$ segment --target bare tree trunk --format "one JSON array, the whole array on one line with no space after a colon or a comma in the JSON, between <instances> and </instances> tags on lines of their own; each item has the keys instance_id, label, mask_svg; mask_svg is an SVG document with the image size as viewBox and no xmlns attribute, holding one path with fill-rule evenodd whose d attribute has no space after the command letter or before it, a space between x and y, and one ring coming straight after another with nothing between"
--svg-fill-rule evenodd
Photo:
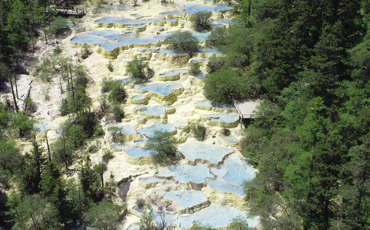
<instances>
[{"instance_id":1,"label":"bare tree trunk","mask_svg":"<svg viewBox=\"0 0 370 230\"><path fill-rule=\"evenodd\" d=\"M9 80L11 85L11 89L14 103L17 114L19 110L17 103L14 91L12 79L10 74L9 76Z\"/></svg>"},{"instance_id":2,"label":"bare tree trunk","mask_svg":"<svg viewBox=\"0 0 370 230\"><path fill-rule=\"evenodd\" d=\"M43 126L45 131L45 135L47 147L48 153L49 162L51 162L51 153L49 144L48 140L47 133L48 130L46 130L44 124Z\"/></svg>"}]
</instances>

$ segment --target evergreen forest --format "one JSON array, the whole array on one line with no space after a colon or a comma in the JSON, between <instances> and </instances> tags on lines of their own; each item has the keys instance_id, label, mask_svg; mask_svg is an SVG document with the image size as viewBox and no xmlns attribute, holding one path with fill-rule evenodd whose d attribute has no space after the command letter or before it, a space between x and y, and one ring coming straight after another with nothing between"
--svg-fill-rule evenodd
<instances>
[{"instance_id":1,"label":"evergreen forest","mask_svg":"<svg viewBox=\"0 0 370 230\"><path fill-rule=\"evenodd\" d=\"M264 100L257 117L246 129L248 136L242 145L244 154L259 171L255 181L246 184L248 204L254 213L260 215L265 229L370 229L370 167L369 130L370 64L370 5L370 1L322 0L303 1L267 0L244 0L238 6L237 22L227 33L227 38L219 45L227 54L227 58L215 60L210 63L211 72L206 79L205 92L212 99L218 101L229 101L233 98L258 98Z\"/></svg>"}]
</instances>

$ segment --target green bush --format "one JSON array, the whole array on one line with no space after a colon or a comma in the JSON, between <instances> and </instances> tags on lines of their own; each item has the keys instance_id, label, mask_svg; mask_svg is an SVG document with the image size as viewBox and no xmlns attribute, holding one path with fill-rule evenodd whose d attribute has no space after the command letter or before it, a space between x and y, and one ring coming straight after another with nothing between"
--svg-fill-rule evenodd
<instances>
[{"instance_id":1,"label":"green bush","mask_svg":"<svg viewBox=\"0 0 370 230\"><path fill-rule=\"evenodd\" d=\"M92 53L91 49L90 48L87 44L84 44L81 49L81 58L84 59L88 58Z\"/></svg>"},{"instance_id":2,"label":"green bush","mask_svg":"<svg viewBox=\"0 0 370 230\"><path fill-rule=\"evenodd\" d=\"M136 58L129 62L126 70L130 76L136 78L144 80L146 79L145 71L148 67L148 63L138 59Z\"/></svg>"},{"instance_id":3,"label":"green bush","mask_svg":"<svg viewBox=\"0 0 370 230\"><path fill-rule=\"evenodd\" d=\"M234 99L242 98L248 98L250 95L250 87L247 79L234 69L228 68L223 68L207 75L205 79L204 91L206 96L213 101L218 102L224 102L228 103L232 102L233 97Z\"/></svg>"},{"instance_id":4,"label":"green bush","mask_svg":"<svg viewBox=\"0 0 370 230\"><path fill-rule=\"evenodd\" d=\"M147 143L146 147L153 150L157 152L158 153L153 156L153 160L155 164L164 165L172 164L175 161L176 157L176 146L175 148L176 141L172 134L167 132L164 132L156 131L154 137L150 138L149 139Z\"/></svg>"},{"instance_id":5,"label":"green bush","mask_svg":"<svg viewBox=\"0 0 370 230\"><path fill-rule=\"evenodd\" d=\"M225 136L230 136L231 132L229 129L225 128L222 129L222 134Z\"/></svg>"},{"instance_id":6,"label":"green bush","mask_svg":"<svg viewBox=\"0 0 370 230\"><path fill-rule=\"evenodd\" d=\"M208 46L219 46L226 45L228 40L230 36L229 31L227 28L216 28L216 29L212 31L210 35L208 37L206 42Z\"/></svg>"},{"instance_id":7,"label":"green bush","mask_svg":"<svg viewBox=\"0 0 370 230\"><path fill-rule=\"evenodd\" d=\"M136 200L136 205L141 211L143 209L146 203L144 199L140 198Z\"/></svg>"},{"instance_id":8,"label":"green bush","mask_svg":"<svg viewBox=\"0 0 370 230\"><path fill-rule=\"evenodd\" d=\"M184 52L190 52L190 53L194 52L198 50L198 44L199 40L190 33L191 32L185 31L186 32L177 31L166 38L164 42L169 45L169 47L177 51Z\"/></svg>"},{"instance_id":9,"label":"green bush","mask_svg":"<svg viewBox=\"0 0 370 230\"><path fill-rule=\"evenodd\" d=\"M19 136L20 137L24 137L29 135L33 129L34 120L28 118L27 114L23 112L19 112L15 114L13 118L13 124L16 131L17 129Z\"/></svg>"},{"instance_id":10,"label":"green bush","mask_svg":"<svg viewBox=\"0 0 370 230\"><path fill-rule=\"evenodd\" d=\"M109 161L110 160L114 158L113 152L111 150L107 149L103 149L103 156L102 158L103 162L108 163Z\"/></svg>"},{"instance_id":11,"label":"green bush","mask_svg":"<svg viewBox=\"0 0 370 230\"><path fill-rule=\"evenodd\" d=\"M30 97L28 98L27 98L26 102L27 108L26 106L27 110L28 111L32 113L36 112L37 108L37 106Z\"/></svg>"},{"instance_id":12,"label":"green bush","mask_svg":"<svg viewBox=\"0 0 370 230\"><path fill-rule=\"evenodd\" d=\"M189 65L190 69L189 67L190 70L189 71L190 74L195 75L199 74L201 72L200 69L200 64L199 62L193 63L192 61Z\"/></svg>"},{"instance_id":13,"label":"green bush","mask_svg":"<svg viewBox=\"0 0 370 230\"><path fill-rule=\"evenodd\" d=\"M101 92L104 93L109 92L113 87L115 83L115 79L114 81L113 79L104 77L103 79Z\"/></svg>"},{"instance_id":14,"label":"green bush","mask_svg":"<svg viewBox=\"0 0 370 230\"><path fill-rule=\"evenodd\" d=\"M207 65L207 71L210 73L212 73L219 69L221 69L225 64L225 60L222 58L217 57L214 55L212 55L210 59L209 57L209 61Z\"/></svg>"},{"instance_id":15,"label":"green bush","mask_svg":"<svg viewBox=\"0 0 370 230\"><path fill-rule=\"evenodd\" d=\"M206 136L206 129L203 125L197 124L192 127L194 135L195 138L200 141L204 141Z\"/></svg>"},{"instance_id":16,"label":"green bush","mask_svg":"<svg viewBox=\"0 0 370 230\"><path fill-rule=\"evenodd\" d=\"M115 71L114 70L113 66L110 60L109 63L107 65L108 70L111 72Z\"/></svg>"},{"instance_id":17,"label":"green bush","mask_svg":"<svg viewBox=\"0 0 370 230\"><path fill-rule=\"evenodd\" d=\"M62 17L56 17L51 23L49 29L47 30L47 34L51 34L57 36L62 34L66 31L69 30L68 23L67 19Z\"/></svg>"},{"instance_id":18,"label":"green bush","mask_svg":"<svg viewBox=\"0 0 370 230\"><path fill-rule=\"evenodd\" d=\"M208 30L210 29L209 20L210 16L211 18L211 12L207 12L203 11L192 15L190 19L191 23L192 22L193 29L199 32L200 31Z\"/></svg>"},{"instance_id":19,"label":"green bush","mask_svg":"<svg viewBox=\"0 0 370 230\"><path fill-rule=\"evenodd\" d=\"M124 117L124 112L119 105L117 105L113 107L113 112L114 118L117 122L121 122L121 121Z\"/></svg>"},{"instance_id":20,"label":"green bush","mask_svg":"<svg viewBox=\"0 0 370 230\"><path fill-rule=\"evenodd\" d=\"M126 96L126 93L123 85L117 81L116 81L113 86L109 93L108 100L115 104L117 104L121 103L125 100Z\"/></svg>"},{"instance_id":21,"label":"green bush","mask_svg":"<svg viewBox=\"0 0 370 230\"><path fill-rule=\"evenodd\" d=\"M62 53L62 48L61 50L60 46L58 46L53 50L53 54L56 55L58 55Z\"/></svg>"}]
</instances>

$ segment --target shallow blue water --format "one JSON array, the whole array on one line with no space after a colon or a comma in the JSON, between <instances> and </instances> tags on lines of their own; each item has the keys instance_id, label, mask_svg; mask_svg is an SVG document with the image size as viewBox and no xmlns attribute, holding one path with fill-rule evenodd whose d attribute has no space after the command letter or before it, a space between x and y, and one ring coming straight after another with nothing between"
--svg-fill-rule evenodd
<instances>
[{"instance_id":1,"label":"shallow blue water","mask_svg":"<svg viewBox=\"0 0 370 230\"><path fill-rule=\"evenodd\" d=\"M140 110L140 113L151 115L160 115L164 116L165 115L167 110L173 108L170 106L149 106L145 107L146 108Z\"/></svg>"},{"instance_id":2,"label":"shallow blue water","mask_svg":"<svg viewBox=\"0 0 370 230\"><path fill-rule=\"evenodd\" d=\"M190 181L196 183L204 183L206 178L210 177L210 178L214 177L210 172L208 166L204 164L199 163L195 165L188 165L182 161L177 164L160 170L157 175L161 177L169 177L173 176L176 180L185 183L189 183Z\"/></svg>"},{"instance_id":3,"label":"shallow blue water","mask_svg":"<svg viewBox=\"0 0 370 230\"><path fill-rule=\"evenodd\" d=\"M162 195L167 199L171 200L176 203L179 207L181 209L190 208L196 205L207 201L208 197L202 192L201 191L189 190L181 189L183 190L171 190L167 191L159 190L157 190L155 194Z\"/></svg>"},{"instance_id":4,"label":"shallow blue water","mask_svg":"<svg viewBox=\"0 0 370 230\"><path fill-rule=\"evenodd\" d=\"M194 161L197 159L201 159L206 160L213 164L217 164L218 163L228 154L234 151L233 150L233 149L229 147L207 144L202 142L194 141L189 141L185 143L180 145L179 144L178 150L190 161Z\"/></svg>"},{"instance_id":5,"label":"shallow blue water","mask_svg":"<svg viewBox=\"0 0 370 230\"><path fill-rule=\"evenodd\" d=\"M153 150L144 148L139 146L135 146L130 144L114 144L110 146L115 149L120 149L124 151L128 156L135 158L139 158L143 156L152 156L158 153Z\"/></svg>"},{"instance_id":6,"label":"shallow blue water","mask_svg":"<svg viewBox=\"0 0 370 230\"><path fill-rule=\"evenodd\" d=\"M153 138L154 137L156 132L174 132L176 129L174 125L167 123L157 123L147 126L141 126L138 130L139 133L144 135L149 138Z\"/></svg>"},{"instance_id":7,"label":"shallow blue water","mask_svg":"<svg viewBox=\"0 0 370 230\"><path fill-rule=\"evenodd\" d=\"M181 84L176 82L172 82L166 83L168 82L164 83L149 83L140 85L136 85L134 88L134 90L141 92L145 92L150 91L164 96L168 95L174 91L175 90L177 90L183 88Z\"/></svg>"},{"instance_id":8,"label":"shallow blue water","mask_svg":"<svg viewBox=\"0 0 370 230\"><path fill-rule=\"evenodd\" d=\"M207 12L211 12L220 13L220 12L233 9L234 8L225 4L207 5L202 4L198 3L191 3L193 4L188 4L184 6L184 11L188 14L195 14L203 11Z\"/></svg>"}]
</instances>

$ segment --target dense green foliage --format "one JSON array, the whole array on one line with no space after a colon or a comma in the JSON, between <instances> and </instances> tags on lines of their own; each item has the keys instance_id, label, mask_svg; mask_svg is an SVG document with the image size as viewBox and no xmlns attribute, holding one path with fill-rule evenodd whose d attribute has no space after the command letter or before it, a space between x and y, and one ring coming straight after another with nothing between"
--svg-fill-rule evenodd
<instances>
[{"instance_id":1,"label":"dense green foliage","mask_svg":"<svg viewBox=\"0 0 370 230\"><path fill-rule=\"evenodd\" d=\"M69 28L67 24L68 22L66 18L60 17L56 17L51 23L49 29L48 27L47 33L52 34L56 36L63 34L65 31L69 30Z\"/></svg>"},{"instance_id":2,"label":"dense green foliage","mask_svg":"<svg viewBox=\"0 0 370 230\"><path fill-rule=\"evenodd\" d=\"M131 61L128 62L127 68L126 70L128 74L132 77L137 78L142 80L146 80L147 76L146 76L145 72L148 67L148 62L140 60L136 58Z\"/></svg>"},{"instance_id":3,"label":"dense green foliage","mask_svg":"<svg viewBox=\"0 0 370 230\"><path fill-rule=\"evenodd\" d=\"M154 137L150 138L149 139L146 145L146 147L155 151L156 153L153 157L154 164L155 163L161 165L167 165L173 163L176 159L176 146L175 148L176 141L172 134L167 132L164 132L156 131Z\"/></svg>"},{"instance_id":4,"label":"dense green foliage","mask_svg":"<svg viewBox=\"0 0 370 230\"><path fill-rule=\"evenodd\" d=\"M198 62L191 62L189 65L189 73L193 75L196 75L200 73L201 72L200 69L200 63Z\"/></svg>"},{"instance_id":5,"label":"dense green foliage","mask_svg":"<svg viewBox=\"0 0 370 230\"><path fill-rule=\"evenodd\" d=\"M194 126L193 124L191 128L193 132L195 138L200 141L204 141L206 137L206 130L205 126L204 126L200 124L195 124Z\"/></svg>"},{"instance_id":6,"label":"dense green foliage","mask_svg":"<svg viewBox=\"0 0 370 230\"><path fill-rule=\"evenodd\" d=\"M190 20L195 31L200 31L209 30L210 28L210 20L209 20L211 16L212 12L208 12L202 11L204 12L199 12L191 16Z\"/></svg>"},{"instance_id":7,"label":"dense green foliage","mask_svg":"<svg viewBox=\"0 0 370 230\"><path fill-rule=\"evenodd\" d=\"M326 1L322 0L302 1L263 0L259 1L243 0L238 7L238 22L228 30L229 35L225 42L219 42L212 38L212 42L225 52L227 56L211 60L209 67L210 73L206 78L205 90L208 97L215 101L229 101L233 98L247 99L256 98L264 99L257 119L248 126L246 142L242 144L244 153L258 170L257 179L247 184L248 194L248 204L253 214L260 215L263 226L267 229L370 229L370 188L369 177L370 158L366 157L369 153L369 76L370 52L367 48L370 40L369 31L369 1Z\"/></svg>"},{"instance_id":8,"label":"dense green foliage","mask_svg":"<svg viewBox=\"0 0 370 230\"><path fill-rule=\"evenodd\" d=\"M175 50L176 51L183 52L187 52L191 53L197 51L198 49L198 39L191 34L190 32L186 31L185 32L177 31L166 38L164 42L169 45L169 47Z\"/></svg>"}]
</instances>

